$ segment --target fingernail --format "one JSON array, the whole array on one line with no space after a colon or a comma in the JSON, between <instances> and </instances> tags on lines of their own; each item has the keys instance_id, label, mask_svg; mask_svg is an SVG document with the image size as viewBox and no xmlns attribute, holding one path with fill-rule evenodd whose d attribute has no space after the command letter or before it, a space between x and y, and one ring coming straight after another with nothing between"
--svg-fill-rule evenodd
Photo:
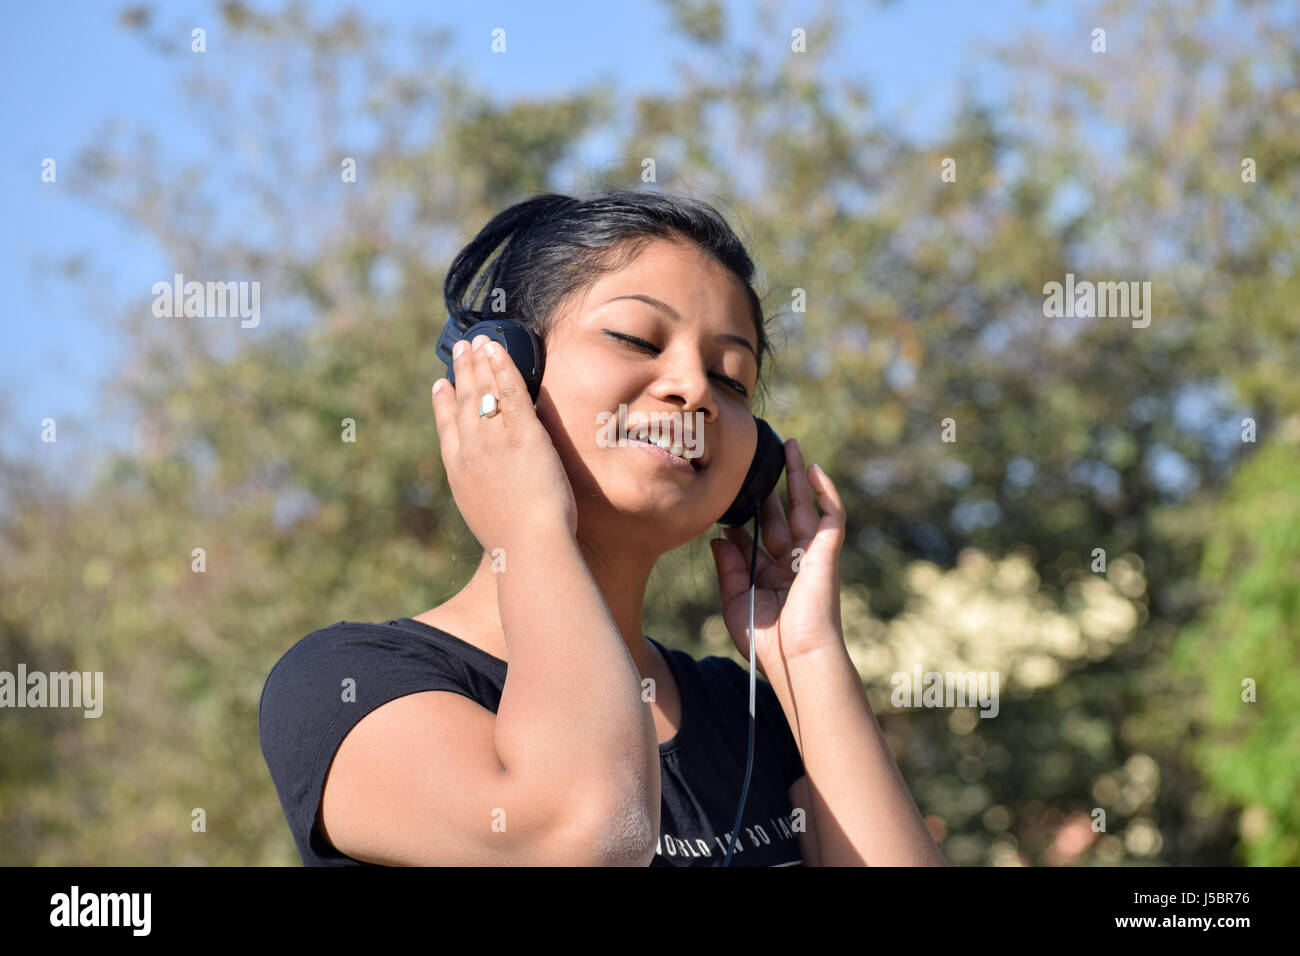
<instances>
[{"instance_id":1,"label":"fingernail","mask_svg":"<svg viewBox=\"0 0 1300 956\"><path fill-rule=\"evenodd\" d=\"M453 349L453 356L456 358L460 357L468 347L468 343L463 340L456 343Z\"/></svg>"},{"instance_id":2,"label":"fingernail","mask_svg":"<svg viewBox=\"0 0 1300 956\"><path fill-rule=\"evenodd\" d=\"M483 345L487 340L486 336L478 335L480 336L476 336L472 344L473 349L476 351L480 350Z\"/></svg>"},{"instance_id":3,"label":"fingernail","mask_svg":"<svg viewBox=\"0 0 1300 956\"><path fill-rule=\"evenodd\" d=\"M814 463L812 467L819 478L824 478L825 474L818 464Z\"/></svg>"},{"instance_id":4,"label":"fingernail","mask_svg":"<svg viewBox=\"0 0 1300 956\"><path fill-rule=\"evenodd\" d=\"M440 379L435 382L432 387L432 394L436 396L445 383L445 379Z\"/></svg>"}]
</instances>

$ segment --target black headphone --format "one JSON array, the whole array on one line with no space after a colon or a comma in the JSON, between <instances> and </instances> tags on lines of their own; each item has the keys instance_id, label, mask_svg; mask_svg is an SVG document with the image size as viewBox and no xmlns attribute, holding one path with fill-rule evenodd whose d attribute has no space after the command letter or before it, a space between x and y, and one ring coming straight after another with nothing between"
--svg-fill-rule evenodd
<instances>
[{"instance_id":1,"label":"black headphone","mask_svg":"<svg viewBox=\"0 0 1300 956\"><path fill-rule=\"evenodd\" d=\"M438 339L435 352L447 367L447 379L454 386L453 346L460 340L471 341L479 335L484 335L502 346L519 370L534 404L538 400L545 364L545 355L541 341L531 329L505 316L487 317L473 309L451 313ZM754 416L757 429L757 443L753 459L735 500L716 523L736 528L753 518L750 588L749 635L754 633L754 583L758 542L758 516L762 504L773 492L785 467L785 453L782 439L766 421ZM737 839L753 765L756 690L753 640L749 640L750 662L749 740L747 765L741 799L723 867L729 866Z\"/></svg>"}]
</instances>

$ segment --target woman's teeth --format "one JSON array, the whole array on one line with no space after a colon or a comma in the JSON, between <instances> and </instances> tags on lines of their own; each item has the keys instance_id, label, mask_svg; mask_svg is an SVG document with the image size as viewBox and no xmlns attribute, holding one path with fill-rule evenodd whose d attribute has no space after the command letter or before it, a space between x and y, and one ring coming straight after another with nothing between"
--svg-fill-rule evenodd
<instances>
[{"instance_id":1,"label":"woman's teeth","mask_svg":"<svg viewBox=\"0 0 1300 956\"><path fill-rule=\"evenodd\" d=\"M651 440L646 434L641 434L636 437L636 440L648 443L653 444L662 449L677 457L685 459L685 447L679 443L673 442L670 438L662 437L656 440Z\"/></svg>"},{"instance_id":2,"label":"woman's teeth","mask_svg":"<svg viewBox=\"0 0 1300 956\"><path fill-rule=\"evenodd\" d=\"M662 439L655 444L662 449L667 451L676 457L681 458L685 457L685 448L679 444L674 443L669 440Z\"/></svg>"}]
</instances>

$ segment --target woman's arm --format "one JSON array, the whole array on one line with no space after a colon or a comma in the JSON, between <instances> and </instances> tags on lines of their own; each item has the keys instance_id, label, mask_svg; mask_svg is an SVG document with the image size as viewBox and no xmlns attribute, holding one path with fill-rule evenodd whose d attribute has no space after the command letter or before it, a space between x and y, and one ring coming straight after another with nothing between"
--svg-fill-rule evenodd
<instances>
[{"instance_id":1,"label":"woman's arm","mask_svg":"<svg viewBox=\"0 0 1300 956\"><path fill-rule=\"evenodd\" d=\"M608 818L609 856L631 852L642 866L652 860L660 825L661 789L658 742L652 714L640 698L640 676L572 532L567 528L535 526L520 530L503 548L507 565L497 576L498 601L509 657L509 677L496 715L496 747L503 767L526 778L559 783L561 768L573 801L591 801L591 810Z\"/></svg>"},{"instance_id":2,"label":"woman's arm","mask_svg":"<svg viewBox=\"0 0 1300 956\"><path fill-rule=\"evenodd\" d=\"M804 813L804 829L798 833L798 844L803 865L809 867L821 866L820 852L817 841L815 821L812 814L808 778L804 774L789 787L789 798L792 808L802 809Z\"/></svg>"},{"instance_id":3,"label":"woman's arm","mask_svg":"<svg viewBox=\"0 0 1300 956\"><path fill-rule=\"evenodd\" d=\"M777 695L802 757L821 865L948 865L922 820L884 739L844 643L839 594L839 554L846 535L846 511L834 483L818 466L806 467L795 438L785 444L790 514L788 520L779 497L774 491L762 506L763 551L742 526L728 527L725 538L710 541L717 567L724 622L740 656L752 658ZM751 641L747 610L751 600L765 626L755 628ZM746 601L752 573L754 591Z\"/></svg>"},{"instance_id":4,"label":"woman's arm","mask_svg":"<svg viewBox=\"0 0 1300 956\"><path fill-rule=\"evenodd\" d=\"M820 859L815 865L835 866L949 865L924 823L883 736L842 638L775 666L768 679L776 693L799 746L805 769L808 801Z\"/></svg>"}]
</instances>

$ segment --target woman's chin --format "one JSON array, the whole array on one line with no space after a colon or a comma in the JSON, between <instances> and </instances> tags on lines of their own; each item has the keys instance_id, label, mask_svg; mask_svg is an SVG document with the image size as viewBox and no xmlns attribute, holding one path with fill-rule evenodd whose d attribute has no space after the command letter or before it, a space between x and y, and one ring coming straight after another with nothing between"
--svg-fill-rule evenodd
<instances>
[{"instance_id":1,"label":"woman's chin","mask_svg":"<svg viewBox=\"0 0 1300 956\"><path fill-rule=\"evenodd\" d=\"M643 488L609 498L611 508L619 515L635 523L636 527L642 527L661 536L671 528L692 538L691 529L709 525L705 503L699 494L680 489L668 488Z\"/></svg>"}]
</instances>

